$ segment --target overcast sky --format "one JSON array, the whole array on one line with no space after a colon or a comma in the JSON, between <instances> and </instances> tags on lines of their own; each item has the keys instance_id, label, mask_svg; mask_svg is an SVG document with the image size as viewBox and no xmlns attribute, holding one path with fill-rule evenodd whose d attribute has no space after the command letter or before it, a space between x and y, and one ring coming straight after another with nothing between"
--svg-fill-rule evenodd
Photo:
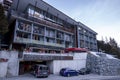
<instances>
[{"instance_id":1,"label":"overcast sky","mask_svg":"<svg viewBox=\"0 0 120 80\"><path fill-rule=\"evenodd\" d=\"M44 1L53 6L59 10L66 14L77 21L79 21L83 23L98 33L97 38L99 40L101 40L103 35L103 38L108 37L109 40L109 37L115 38L115 39L118 43L119 45L120 43L120 30L119 32L120 28L120 0L44 0Z\"/></svg>"}]
</instances>

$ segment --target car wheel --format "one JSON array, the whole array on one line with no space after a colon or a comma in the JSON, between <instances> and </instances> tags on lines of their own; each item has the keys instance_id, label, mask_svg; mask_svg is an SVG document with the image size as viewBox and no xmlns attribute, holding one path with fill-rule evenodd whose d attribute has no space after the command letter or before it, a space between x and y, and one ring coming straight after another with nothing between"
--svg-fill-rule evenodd
<instances>
[{"instance_id":1,"label":"car wheel","mask_svg":"<svg viewBox=\"0 0 120 80\"><path fill-rule=\"evenodd\" d=\"M67 74L67 77L70 77L70 74Z\"/></svg>"},{"instance_id":2,"label":"car wheel","mask_svg":"<svg viewBox=\"0 0 120 80\"><path fill-rule=\"evenodd\" d=\"M37 74L35 74L35 77L38 78Z\"/></svg>"},{"instance_id":3,"label":"car wheel","mask_svg":"<svg viewBox=\"0 0 120 80\"><path fill-rule=\"evenodd\" d=\"M77 73L77 76L79 76L79 73Z\"/></svg>"},{"instance_id":4,"label":"car wheel","mask_svg":"<svg viewBox=\"0 0 120 80\"><path fill-rule=\"evenodd\" d=\"M48 76L45 76L46 79Z\"/></svg>"}]
</instances>

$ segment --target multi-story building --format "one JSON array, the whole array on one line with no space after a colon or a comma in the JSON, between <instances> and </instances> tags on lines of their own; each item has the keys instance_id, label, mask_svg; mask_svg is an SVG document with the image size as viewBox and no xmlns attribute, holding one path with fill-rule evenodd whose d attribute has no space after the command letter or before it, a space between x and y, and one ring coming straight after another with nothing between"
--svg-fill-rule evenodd
<instances>
[{"instance_id":1,"label":"multi-story building","mask_svg":"<svg viewBox=\"0 0 120 80\"><path fill-rule=\"evenodd\" d=\"M78 47L82 48L86 48L92 51L97 51L97 41L96 37L97 33L85 25L79 22L79 24L77 28L77 32L78 30L77 34L79 34L77 36L78 40L77 38L78 42Z\"/></svg>"},{"instance_id":2,"label":"multi-story building","mask_svg":"<svg viewBox=\"0 0 120 80\"><path fill-rule=\"evenodd\" d=\"M36 49L41 51L50 52L52 51L59 52L65 48L74 47L88 48L88 49L93 51L97 51L97 44L96 37L97 33L88 27L83 24L79 22L77 22L71 18L55 8L45 2L41 0L37 1L39 0L14 0L10 11L11 15L11 23L13 23L15 25L14 30L14 34L12 38L14 38L12 42L12 47L19 45L21 48L25 48L29 47L35 50ZM24 6L23 4L24 2Z\"/></svg>"},{"instance_id":3,"label":"multi-story building","mask_svg":"<svg viewBox=\"0 0 120 80\"><path fill-rule=\"evenodd\" d=\"M11 18L15 25L14 30L14 34L13 39L14 37L12 44L13 48L16 48L13 46L19 45L19 47L24 47L22 48L29 47L35 50L35 49L39 49L41 51L50 52L54 50L54 51L59 52L65 48L74 47L75 47L75 36L77 22L66 15L58 10L54 8L48 4L41 0L14 0L13 5L11 9ZM24 6L23 4L24 2Z\"/></svg>"},{"instance_id":4,"label":"multi-story building","mask_svg":"<svg viewBox=\"0 0 120 80\"><path fill-rule=\"evenodd\" d=\"M11 19L9 19L10 27L9 26L10 32L10 48L21 49L27 49L31 52L23 52L23 54L19 54L20 59L21 58L18 62L19 64L19 71L23 71L26 65L29 66L33 65L36 63L41 63L49 66L51 72L54 73L55 73L55 68L53 67L58 67L57 72L61 67L59 63L58 65L58 62L61 63L62 67L69 67L70 63L72 68L73 67L71 63L75 63L75 65L79 65L84 64L84 68L85 66L85 59L82 63L79 59L77 64L76 60L72 62L73 58L74 59L73 54L54 54L57 53L63 53L64 49L67 48L77 47L88 48L91 50L95 50L97 49L96 38L96 32L95 32L86 26L81 23L79 23L63 13L45 2L42 0L13 0L13 3L9 11L9 15L7 16ZM63 61L62 63L56 60L65 60L67 61ZM34 52L38 52L39 53L34 53ZM69 61L68 60L71 60L71 62ZM40 53L42 54L37 54Z\"/></svg>"},{"instance_id":5,"label":"multi-story building","mask_svg":"<svg viewBox=\"0 0 120 80\"><path fill-rule=\"evenodd\" d=\"M7 12L10 8L13 2L13 0L0 0L0 5L1 3L4 7L5 13L7 16Z\"/></svg>"}]
</instances>

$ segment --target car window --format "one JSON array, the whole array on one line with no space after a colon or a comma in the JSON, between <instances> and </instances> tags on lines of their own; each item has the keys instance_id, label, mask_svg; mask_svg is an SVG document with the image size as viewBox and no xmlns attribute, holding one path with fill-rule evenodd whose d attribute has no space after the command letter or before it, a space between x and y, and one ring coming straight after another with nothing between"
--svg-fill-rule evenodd
<instances>
[{"instance_id":1,"label":"car window","mask_svg":"<svg viewBox=\"0 0 120 80\"><path fill-rule=\"evenodd\" d=\"M41 67L38 69L43 70L48 70L48 67Z\"/></svg>"},{"instance_id":2,"label":"car window","mask_svg":"<svg viewBox=\"0 0 120 80\"><path fill-rule=\"evenodd\" d=\"M42 67L38 68L41 70L42 70Z\"/></svg>"}]
</instances>

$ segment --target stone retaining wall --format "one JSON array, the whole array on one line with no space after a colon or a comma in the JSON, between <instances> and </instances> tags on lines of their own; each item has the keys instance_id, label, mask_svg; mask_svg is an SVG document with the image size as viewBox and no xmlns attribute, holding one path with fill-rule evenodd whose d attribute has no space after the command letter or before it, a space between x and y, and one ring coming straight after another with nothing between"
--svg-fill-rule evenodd
<instances>
[{"instance_id":1,"label":"stone retaining wall","mask_svg":"<svg viewBox=\"0 0 120 80\"><path fill-rule=\"evenodd\" d=\"M92 54L88 54L87 56L87 60L86 67L91 70L92 73L96 73L102 75L110 75L108 76L113 75L111 76L116 75L120 75L120 60L118 59L110 59L103 57L98 57Z\"/></svg>"}]
</instances>

